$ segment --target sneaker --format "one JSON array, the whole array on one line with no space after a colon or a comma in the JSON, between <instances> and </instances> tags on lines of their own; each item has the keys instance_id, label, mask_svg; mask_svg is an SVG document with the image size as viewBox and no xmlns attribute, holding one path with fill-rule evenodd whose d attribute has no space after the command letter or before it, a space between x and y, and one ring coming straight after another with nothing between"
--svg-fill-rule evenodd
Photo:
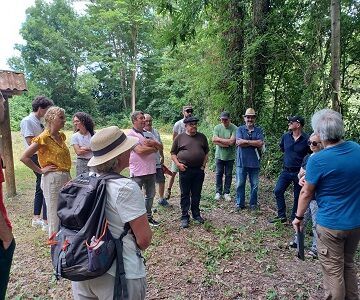
<instances>
[{"instance_id":1,"label":"sneaker","mask_svg":"<svg viewBox=\"0 0 360 300\"><path fill-rule=\"evenodd\" d=\"M44 223L42 227L42 231L47 232L49 231L49 225L45 223Z\"/></svg>"},{"instance_id":2,"label":"sneaker","mask_svg":"<svg viewBox=\"0 0 360 300\"><path fill-rule=\"evenodd\" d=\"M231 197L230 194L224 194L224 197L225 201L231 201Z\"/></svg>"},{"instance_id":3,"label":"sneaker","mask_svg":"<svg viewBox=\"0 0 360 300\"><path fill-rule=\"evenodd\" d=\"M167 190L164 197L165 200L169 200L171 196L171 189L167 189Z\"/></svg>"},{"instance_id":4,"label":"sneaker","mask_svg":"<svg viewBox=\"0 0 360 300\"><path fill-rule=\"evenodd\" d=\"M189 226L189 219L181 219L181 228L188 228Z\"/></svg>"},{"instance_id":5,"label":"sneaker","mask_svg":"<svg viewBox=\"0 0 360 300\"><path fill-rule=\"evenodd\" d=\"M292 248L296 249L297 247L297 242L295 241L290 241L289 243L289 247Z\"/></svg>"},{"instance_id":6,"label":"sneaker","mask_svg":"<svg viewBox=\"0 0 360 300\"><path fill-rule=\"evenodd\" d=\"M220 193L216 193L214 198L217 202L218 201L221 199L221 194Z\"/></svg>"},{"instance_id":7,"label":"sneaker","mask_svg":"<svg viewBox=\"0 0 360 300\"><path fill-rule=\"evenodd\" d=\"M199 223L203 224L205 222L203 218L199 215L200 216L193 217L194 220Z\"/></svg>"},{"instance_id":8,"label":"sneaker","mask_svg":"<svg viewBox=\"0 0 360 300\"><path fill-rule=\"evenodd\" d=\"M159 226L161 224L152 218L154 217L149 217L151 218L148 218L149 225L155 227Z\"/></svg>"},{"instance_id":9,"label":"sneaker","mask_svg":"<svg viewBox=\"0 0 360 300\"><path fill-rule=\"evenodd\" d=\"M310 249L308 253L308 255L315 259L319 258L318 257L317 250L315 249Z\"/></svg>"},{"instance_id":10,"label":"sneaker","mask_svg":"<svg viewBox=\"0 0 360 300\"><path fill-rule=\"evenodd\" d=\"M158 204L164 207L168 207L169 206L169 202L164 198L162 200L161 198L158 202Z\"/></svg>"},{"instance_id":11,"label":"sneaker","mask_svg":"<svg viewBox=\"0 0 360 300\"><path fill-rule=\"evenodd\" d=\"M42 227L44 225L44 221L43 220L39 218L40 219L32 219L32 227Z\"/></svg>"},{"instance_id":12,"label":"sneaker","mask_svg":"<svg viewBox=\"0 0 360 300\"><path fill-rule=\"evenodd\" d=\"M245 206L236 206L236 210L235 208L236 212L240 212L240 211L245 209Z\"/></svg>"},{"instance_id":13,"label":"sneaker","mask_svg":"<svg viewBox=\"0 0 360 300\"><path fill-rule=\"evenodd\" d=\"M274 219L269 220L269 223L275 224L276 223L285 223L287 222L287 218L285 217L277 217L279 216L275 217Z\"/></svg>"}]
</instances>

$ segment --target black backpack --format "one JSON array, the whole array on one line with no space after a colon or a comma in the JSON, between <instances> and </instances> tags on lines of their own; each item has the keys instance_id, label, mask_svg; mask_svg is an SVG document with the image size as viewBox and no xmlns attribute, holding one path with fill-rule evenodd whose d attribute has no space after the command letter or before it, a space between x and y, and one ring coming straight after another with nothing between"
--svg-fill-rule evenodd
<instances>
[{"instance_id":1,"label":"black backpack","mask_svg":"<svg viewBox=\"0 0 360 300\"><path fill-rule=\"evenodd\" d=\"M116 268L116 274L114 290L114 299L126 299L128 298L122 252L123 248L122 238L127 234L130 227L129 223L125 223L124 230L119 239L114 239L111 234L108 228L108 224L105 218L106 192L106 180L113 179L124 178L123 176L113 173L102 175L98 177L84 173L67 183L59 192L58 207L58 216L60 220L60 230L49 239L49 243L51 246L51 255L56 277L59 279L61 277L74 281L80 281L92 279L103 275L111 266L115 258L117 259Z\"/></svg>"}]
</instances>

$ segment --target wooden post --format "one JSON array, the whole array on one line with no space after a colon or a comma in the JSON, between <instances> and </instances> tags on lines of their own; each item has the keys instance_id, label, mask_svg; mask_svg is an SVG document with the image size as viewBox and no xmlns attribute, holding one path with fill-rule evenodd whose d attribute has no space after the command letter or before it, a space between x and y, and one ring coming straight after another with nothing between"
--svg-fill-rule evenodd
<instances>
[{"instance_id":1,"label":"wooden post","mask_svg":"<svg viewBox=\"0 0 360 300\"><path fill-rule=\"evenodd\" d=\"M15 181L14 164L12 146L11 130L10 123L9 111L8 96L4 94L5 101L4 105L5 111L4 122L0 124L0 131L2 135L2 144L3 150L2 155L4 162L5 167L6 165L5 172L5 177L6 189L7 195L11 197L16 195L16 186Z\"/></svg>"}]
</instances>

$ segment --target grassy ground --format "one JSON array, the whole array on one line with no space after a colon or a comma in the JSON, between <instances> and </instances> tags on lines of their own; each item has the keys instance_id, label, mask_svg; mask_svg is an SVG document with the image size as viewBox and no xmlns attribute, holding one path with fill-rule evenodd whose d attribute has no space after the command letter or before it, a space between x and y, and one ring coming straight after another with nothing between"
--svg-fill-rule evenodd
<instances>
[{"instance_id":1,"label":"grassy ground","mask_svg":"<svg viewBox=\"0 0 360 300\"><path fill-rule=\"evenodd\" d=\"M201 204L202 215L207 219L204 225L191 224L190 229L180 229L179 224L180 208L177 182L174 189L174 194L170 200L171 208L156 207L155 218L161 221L161 226L155 228L152 244L145 253L147 270L148 290L147 299L172 299L176 300L195 299L322 299L323 293L319 261L308 258L303 262L295 258L295 252L287 248L287 243L293 236L293 229L289 226L280 224L276 226L268 224L267 219L275 215L275 207L272 193L273 182L261 177L259 196L261 211L253 212L245 210L240 213L234 212L234 202L217 202L213 201L214 191L214 174L207 169ZM13 142L17 191L18 195L5 201L14 226L14 232L17 244L8 291L8 299L72 299L70 283L66 280L57 282L52 275L49 248L45 245L46 235L42 230L31 228L32 206L35 175L18 160L23 149L19 133L13 133ZM169 153L171 135L161 134L165 145L165 153ZM360 267L360 254L358 250L356 265ZM309 235L306 244L310 243ZM287 197L292 198L288 192Z\"/></svg>"}]
</instances>

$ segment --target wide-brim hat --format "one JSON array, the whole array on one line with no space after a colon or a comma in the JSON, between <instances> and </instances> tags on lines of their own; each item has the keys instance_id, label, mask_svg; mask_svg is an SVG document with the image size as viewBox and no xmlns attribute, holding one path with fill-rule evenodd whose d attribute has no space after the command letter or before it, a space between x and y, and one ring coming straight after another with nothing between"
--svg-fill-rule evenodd
<instances>
[{"instance_id":1,"label":"wide-brim hat","mask_svg":"<svg viewBox=\"0 0 360 300\"><path fill-rule=\"evenodd\" d=\"M122 153L130 149L139 142L136 137L128 137L121 129L116 126L111 126L97 131L95 135L91 138L90 143L90 147L93 153L93 157L89 161L87 165L90 167L100 165L116 157Z\"/></svg>"},{"instance_id":2,"label":"wide-brim hat","mask_svg":"<svg viewBox=\"0 0 360 300\"><path fill-rule=\"evenodd\" d=\"M246 116L256 116L255 110L252 108L248 108L243 116L245 117Z\"/></svg>"}]
</instances>

